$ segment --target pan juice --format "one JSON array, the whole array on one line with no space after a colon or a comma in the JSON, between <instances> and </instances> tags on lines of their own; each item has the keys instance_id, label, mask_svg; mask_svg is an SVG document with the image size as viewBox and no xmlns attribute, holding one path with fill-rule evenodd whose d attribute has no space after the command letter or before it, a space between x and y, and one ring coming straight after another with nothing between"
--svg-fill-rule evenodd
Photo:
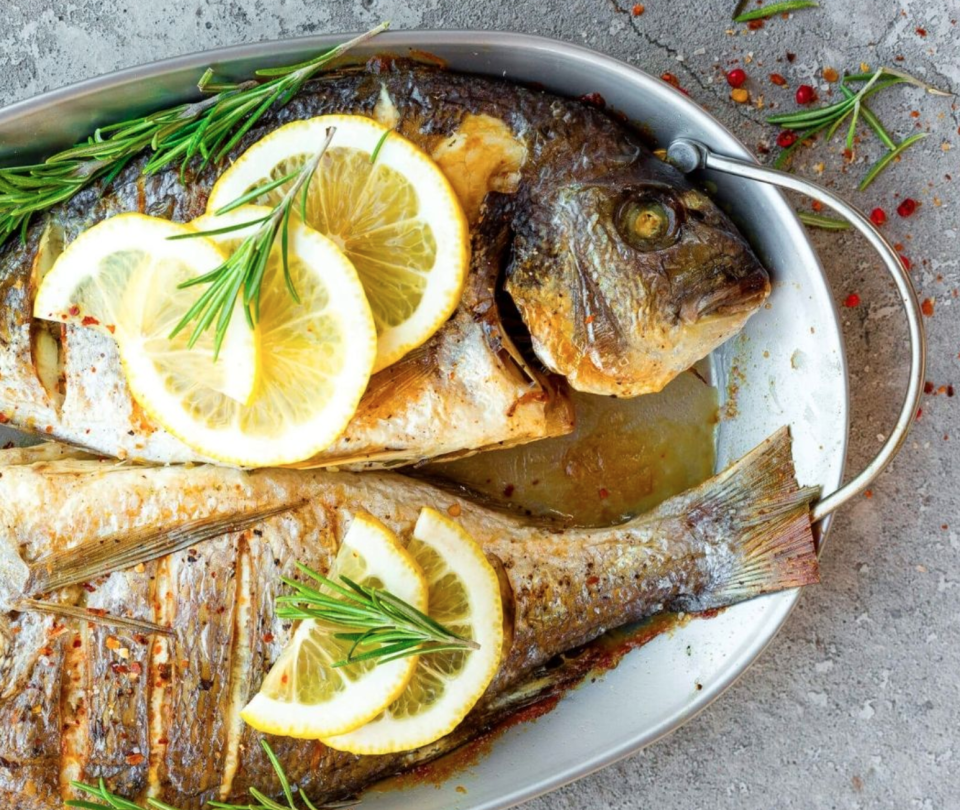
<instances>
[{"instance_id":1,"label":"pan juice","mask_svg":"<svg viewBox=\"0 0 960 810\"><path fill-rule=\"evenodd\" d=\"M609 526L650 510L666 498L695 486L713 474L715 459L715 431L718 420L718 392L709 381L709 364L705 362L671 382L662 392L624 400L573 392L577 424L572 434L502 450L484 452L465 459L426 466L426 473L464 486L484 497L488 502L533 516L557 518L571 526Z\"/></svg>"}]
</instances>

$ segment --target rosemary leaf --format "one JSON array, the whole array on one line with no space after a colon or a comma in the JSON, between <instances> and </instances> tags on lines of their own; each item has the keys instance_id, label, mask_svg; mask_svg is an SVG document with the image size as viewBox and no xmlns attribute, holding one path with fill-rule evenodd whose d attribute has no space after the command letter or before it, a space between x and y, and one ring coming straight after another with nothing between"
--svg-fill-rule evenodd
<instances>
[{"instance_id":1,"label":"rosemary leaf","mask_svg":"<svg viewBox=\"0 0 960 810\"><path fill-rule=\"evenodd\" d=\"M927 133L922 132L914 134L895 146L896 147L887 152L877 161L872 165L858 186L858 190L864 191L888 165L908 148L915 143L927 137Z\"/></svg>"},{"instance_id":2,"label":"rosemary leaf","mask_svg":"<svg viewBox=\"0 0 960 810\"><path fill-rule=\"evenodd\" d=\"M814 0L787 0L784 2L780 2L744 13L739 14L733 18L734 22L739 23L748 22L754 20L767 18L779 14L807 8L812 8L819 7L819 3Z\"/></svg>"},{"instance_id":3,"label":"rosemary leaf","mask_svg":"<svg viewBox=\"0 0 960 810\"><path fill-rule=\"evenodd\" d=\"M826 230L841 231L850 229L850 223L842 219L821 215L803 210L797 210L797 217L806 225Z\"/></svg>"}]
</instances>

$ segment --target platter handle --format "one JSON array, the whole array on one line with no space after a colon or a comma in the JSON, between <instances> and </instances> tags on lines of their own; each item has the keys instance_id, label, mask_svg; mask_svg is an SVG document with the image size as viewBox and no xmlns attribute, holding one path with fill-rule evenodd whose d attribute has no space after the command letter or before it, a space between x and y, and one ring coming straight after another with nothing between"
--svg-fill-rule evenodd
<instances>
[{"instance_id":1,"label":"platter handle","mask_svg":"<svg viewBox=\"0 0 960 810\"><path fill-rule=\"evenodd\" d=\"M812 509L813 522L821 520L869 487L896 455L914 421L922 391L925 369L925 335L922 323L920 305L908 274L898 254L885 238L862 212L824 188L782 171L766 168L754 163L717 154L701 143L690 139L679 138L671 142L666 159L686 174L698 169L709 169L754 180L799 192L819 201L839 214L857 229L880 255L896 287L907 321L910 345L910 363L907 389L896 424L877 454L861 472L834 492L822 498Z\"/></svg>"}]
</instances>

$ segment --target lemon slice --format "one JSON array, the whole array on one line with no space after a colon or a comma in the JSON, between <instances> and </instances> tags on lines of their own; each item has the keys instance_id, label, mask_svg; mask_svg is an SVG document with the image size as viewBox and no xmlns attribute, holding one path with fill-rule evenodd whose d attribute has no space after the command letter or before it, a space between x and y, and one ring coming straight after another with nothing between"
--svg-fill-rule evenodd
<instances>
[{"instance_id":1,"label":"lemon slice","mask_svg":"<svg viewBox=\"0 0 960 810\"><path fill-rule=\"evenodd\" d=\"M179 283L216 269L224 260L224 255L210 240L200 238L171 242L170 237L192 232L185 226L133 212L109 218L79 235L59 256L40 284L34 303L35 318L81 324L107 333L115 337L131 394L152 419L202 454L218 459L229 455L235 432L222 419L223 402L235 409L250 399L256 386L259 361L256 334L246 323L238 302L218 357L214 362L214 329L205 331L193 348L188 348L189 329L169 340L170 332L202 293L200 286L179 290Z\"/></svg>"},{"instance_id":2,"label":"lemon slice","mask_svg":"<svg viewBox=\"0 0 960 810\"><path fill-rule=\"evenodd\" d=\"M346 658L351 645L332 636L341 628L331 628L312 620L304 620L298 627L291 641L267 675L259 692L240 715L247 723L262 732L305 739L315 739L352 730L373 718L402 693L416 668L417 655L378 664L373 660L334 668L333 664ZM329 575L332 580L343 575L360 584L387 590L423 612L427 610L427 586L421 570L391 532L372 516L358 513L351 525Z\"/></svg>"},{"instance_id":3,"label":"lemon slice","mask_svg":"<svg viewBox=\"0 0 960 810\"><path fill-rule=\"evenodd\" d=\"M503 641L503 611L498 576L474 539L455 522L433 509L423 508L408 550L424 572L429 586L429 616L460 636L479 643L477 650L436 653L421 656L409 685L377 718L348 733L322 739L328 747L357 754L385 754L408 750L429 744L452 731L463 719L483 694L498 669Z\"/></svg>"},{"instance_id":4,"label":"lemon slice","mask_svg":"<svg viewBox=\"0 0 960 810\"><path fill-rule=\"evenodd\" d=\"M234 426L236 434L230 460L243 466L262 466L294 463L313 456L334 441L347 426L368 383L376 352L376 329L365 295L351 263L331 241L299 222L290 221L287 262L299 303L291 296L283 275L280 237L275 242L264 277L258 325L261 366L257 386L245 407L226 399L219 404L222 420ZM200 232L231 227L263 218L270 209L247 205L221 216L206 216L189 223ZM211 234L209 238L230 254L256 226L223 234Z\"/></svg>"},{"instance_id":5,"label":"lemon slice","mask_svg":"<svg viewBox=\"0 0 960 810\"><path fill-rule=\"evenodd\" d=\"M432 160L406 138L363 116L329 115L284 125L254 144L222 175L211 192L207 210L213 212L263 183L284 176L299 167L313 154L331 126L337 130L308 189L307 223L336 242L352 261L364 286L377 326L379 342L375 371L384 368L426 341L451 316L459 301L469 264L469 235L466 219L450 183ZM273 205L286 190L283 185L257 201Z\"/></svg>"}]
</instances>

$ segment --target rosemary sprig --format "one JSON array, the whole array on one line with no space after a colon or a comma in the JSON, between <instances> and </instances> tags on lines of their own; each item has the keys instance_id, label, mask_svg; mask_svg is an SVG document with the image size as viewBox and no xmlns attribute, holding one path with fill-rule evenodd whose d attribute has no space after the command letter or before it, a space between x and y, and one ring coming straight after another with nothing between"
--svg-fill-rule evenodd
<instances>
[{"instance_id":1,"label":"rosemary sprig","mask_svg":"<svg viewBox=\"0 0 960 810\"><path fill-rule=\"evenodd\" d=\"M867 98L886 88L905 83L919 86L932 95L947 96L953 95L894 68L882 67L875 72L846 75L841 82L840 87L844 97L839 101L814 109L776 115L768 117L767 122L801 133L795 142L781 151L774 163L775 168L782 168L796 149L806 140L825 129L828 141L849 117L849 123L846 134L846 149L853 149L856 125L862 117L888 150L870 169L860 184L860 190L864 190L887 165L911 145L926 137L925 133L916 134L898 144L866 103ZM848 83L862 83L862 87L856 92L848 88Z\"/></svg>"},{"instance_id":2,"label":"rosemary sprig","mask_svg":"<svg viewBox=\"0 0 960 810\"><path fill-rule=\"evenodd\" d=\"M786 0L786 2L775 3L770 5L743 13L737 13L741 7L738 5L733 21L737 23L748 22L754 20L767 18L778 14L802 9L819 7L819 3L814 0Z\"/></svg>"},{"instance_id":3,"label":"rosemary sprig","mask_svg":"<svg viewBox=\"0 0 960 810\"><path fill-rule=\"evenodd\" d=\"M289 781L278 759L266 740L261 740L261 745L277 775L286 802L286 806L270 798L256 788L249 788L250 795L258 803L241 805L212 801L206 802L205 807L220 810L300 810L295 801L295 789L291 788ZM109 791L102 777L96 785L90 785L75 781L71 782L72 788L101 801L89 801L82 799L73 799L65 802L66 807L79 808L86 810L145 810L144 806ZM335 810L356 805L356 801L320 805L316 805L302 792L297 789L296 793L306 810ZM180 810L173 806L154 798L147 798L145 807L151 810Z\"/></svg>"},{"instance_id":4,"label":"rosemary sprig","mask_svg":"<svg viewBox=\"0 0 960 810\"><path fill-rule=\"evenodd\" d=\"M192 348L202 333L216 321L214 359L218 355L233 314L235 303L242 290L243 309L248 322L252 327L259 319L260 294L266 269L277 235L281 237L282 266L287 287L292 299L300 303L289 269L288 257L289 223L290 217L299 196L302 218L305 219L309 184L335 132L335 127L330 127L318 151L299 168L279 178L254 188L215 212L218 216L234 210L286 184L291 183L284 195L268 214L260 218L216 229L195 232L169 237L172 241L227 233L258 226L254 232L246 237L224 262L212 271L181 283L179 289L203 284L210 285L187 311L171 333L171 339L185 329L192 321L196 321L187 345Z\"/></svg>"},{"instance_id":5,"label":"rosemary sprig","mask_svg":"<svg viewBox=\"0 0 960 810\"><path fill-rule=\"evenodd\" d=\"M110 183L136 155L146 150L153 152L143 169L145 174L155 173L172 163L180 163L181 180L189 163L199 157L198 169L222 159L272 106L286 104L314 74L351 48L374 37L389 26L384 22L368 32L301 63L256 71L256 79L235 84L214 83L212 70L208 68L197 85L202 93L214 93L207 98L99 128L87 140L38 163L0 169L0 246L16 231L25 239L27 228L33 216L71 198L95 180Z\"/></svg>"},{"instance_id":6,"label":"rosemary sprig","mask_svg":"<svg viewBox=\"0 0 960 810\"><path fill-rule=\"evenodd\" d=\"M298 563L298 570L327 590L322 591L305 583L286 578L282 579L296 593L278 597L277 617L293 620L311 619L341 628L344 632L335 632L333 637L353 643L346 658L333 665L337 667L357 662L372 660L383 663L411 655L420 655L455 650L475 650L480 648L475 641L460 637L411 605L387 591L358 584L344 576L340 576L343 586Z\"/></svg>"}]
</instances>

